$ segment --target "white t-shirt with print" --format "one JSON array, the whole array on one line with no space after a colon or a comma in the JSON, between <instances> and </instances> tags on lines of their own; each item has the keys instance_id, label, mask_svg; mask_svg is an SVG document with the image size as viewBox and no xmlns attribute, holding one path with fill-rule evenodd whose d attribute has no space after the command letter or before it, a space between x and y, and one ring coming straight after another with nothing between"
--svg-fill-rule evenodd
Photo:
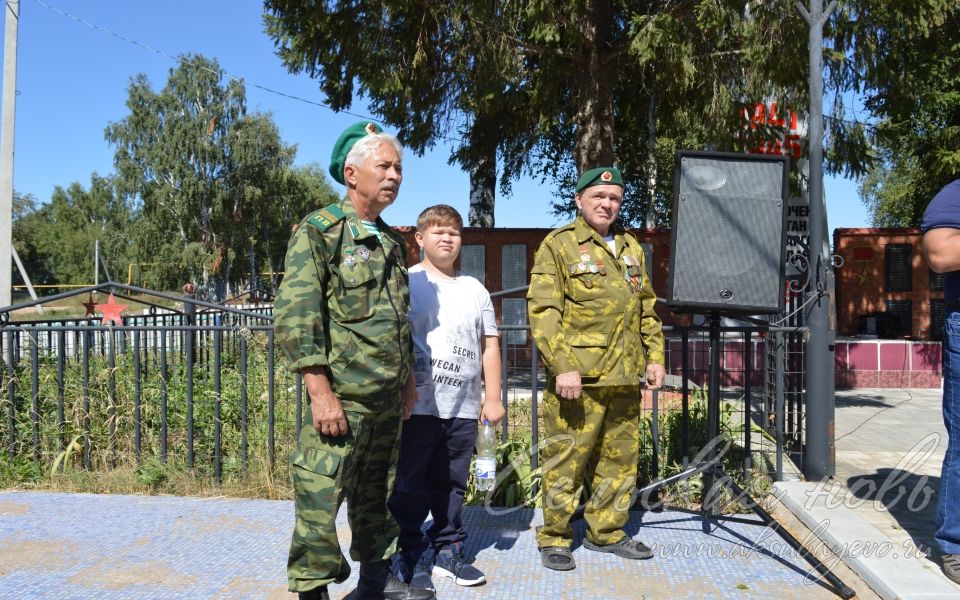
<instances>
[{"instance_id":1,"label":"white t-shirt with print","mask_svg":"<svg viewBox=\"0 0 960 600\"><path fill-rule=\"evenodd\" d=\"M431 415L443 418L479 418L481 401L481 376L482 368L481 341L483 337L497 335L495 314L489 293L479 281L472 277L460 274L451 279L435 275L419 264L409 269L409 284L411 299L409 312L416 360L415 373L418 396L413 413L420 415Z\"/></svg>"}]
</instances>

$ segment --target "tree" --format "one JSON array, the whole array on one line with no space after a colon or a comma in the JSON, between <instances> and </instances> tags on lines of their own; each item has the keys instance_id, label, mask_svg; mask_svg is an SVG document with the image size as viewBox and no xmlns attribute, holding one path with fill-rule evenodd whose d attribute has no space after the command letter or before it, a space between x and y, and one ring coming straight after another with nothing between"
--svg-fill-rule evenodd
<instances>
[{"instance_id":1,"label":"tree","mask_svg":"<svg viewBox=\"0 0 960 600\"><path fill-rule=\"evenodd\" d=\"M283 271L287 242L292 232L292 227L310 212L339 200L339 195L331 186L323 168L315 162L286 170L282 178L274 181L274 185L267 194L275 210L261 212L259 224L259 239L251 242L251 247L257 247L262 258L258 263L268 271L274 288L277 284L277 276Z\"/></svg>"},{"instance_id":2,"label":"tree","mask_svg":"<svg viewBox=\"0 0 960 600\"><path fill-rule=\"evenodd\" d=\"M472 226L493 227L497 150L509 137L510 99L515 97L502 77L512 56L501 36L490 38L481 25L492 20L498 4L455 1L444 4L426 1L383 0L354 5L295 0L267 0L265 21L268 33L276 40L279 55L291 72L304 72L320 80L320 87L334 111L351 107L356 80L360 92L371 99L370 109L387 123L399 129L398 137L407 147L420 155L442 138L452 139L456 145L450 158L470 173L471 191L469 222Z\"/></svg>"},{"instance_id":3,"label":"tree","mask_svg":"<svg viewBox=\"0 0 960 600\"><path fill-rule=\"evenodd\" d=\"M101 257L114 278L120 277L128 262L128 243L126 227L130 224L132 216L129 208L115 192L112 180L93 173L89 191L76 181L66 188L55 186L50 202L41 210L43 226L37 232L38 243L44 250L50 270L55 281L62 284L92 284L94 280L94 244L99 241Z\"/></svg>"},{"instance_id":4,"label":"tree","mask_svg":"<svg viewBox=\"0 0 960 600\"><path fill-rule=\"evenodd\" d=\"M485 3L382 0L361 5L310 0L265 0L267 29L278 45L278 53L290 70L306 72L316 78L334 110L351 106L356 81L374 112L399 129L403 141L418 150L435 142L455 121L464 139L451 158L471 171L471 208L492 205L491 172L498 158L505 167L500 186L508 190L510 179L524 172L550 177L567 196L577 173L600 164L621 163L632 180L645 182L630 199L645 206L626 214L643 215L663 209L663 195L671 179L658 173L672 173L672 156L662 165L666 147L657 141L696 138L697 145L730 142L739 102L754 100L756 89L771 90L781 79L782 60L771 59L771 40L784 49L802 49L803 31L783 24L801 22L791 4L779 1L780 12L762 5L750 12L743 1L653 2L633 3L611 0L565 3L540 0L524 3ZM704 121L693 129L679 129L696 115ZM802 51L783 54L806 56Z\"/></svg>"},{"instance_id":5,"label":"tree","mask_svg":"<svg viewBox=\"0 0 960 600\"><path fill-rule=\"evenodd\" d=\"M792 1L755 2L743 0L694 0L689 2L601 0L562 3L550 0L533 0L524 3L392 0L364 3L333 3L316 0L265 0L267 27L287 68L314 76L335 110L349 107L355 88L371 99L370 109L400 129L402 139L416 148L433 143L456 122L464 141L454 152L453 160L466 167L488 163L491 146L503 168L501 187L519 173L535 173L556 183L560 197L556 209L568 213L572 204L566 198L578 173L593 166L617 162L632 185L622 211L626 222L653 224L667 221L675 149L743 150L753 138L777 133L766 128L743 131L742 110L759 100L775 99L782 108L807 105L807 27ZM827 55L828 86L840 100L846 92L873 85L889 90L902 72L890 71L888 81L882 80L889 36L907 30L924 31L940 24L951 9L951 0L893 3L880 0L844 2L826 32L833 45ZM862 175L872 162L865 128L836 119L830 121L827 169ZM841 101L834 114L843 114Z\"/></svg>"},{"instance_id":6,"label":"tree","mask_svg":"<svg viewBox=\"0 0 960 600\"><path fill-rule=\"evenodd\" d=\"M261 249L267 236L276 234L278 226L273 220L277 214L289 215L305 201L292 198L287 189L295 148L284 144L270 116L261 114L247 115L243 83L232 79L224 83L224 74L215 60L196 55L185 55L160 92L154 92L143 74L132 78L128 93L129 116L107 126L104 137L115 146L116 183L121 194L134 199L139 216L133 238L132 254L143 264L150 282L177 289L185 277L214 283L218 297L224 298L227 284L237 284L260 273L262 263L273 258ZM265 200L295 202L291 207L274 204L275 211L261 210Z\"/></svg>"},{"instance_id":7,"label":"tree","mask_svg":"<svg viewBox=\"0 0 960 600\"><path fill-rule=\"evenodd\" d=\"M863 160L847 172L856 175L868 174L861 183L860 190L875 226L918 226L925 207L942 186L960 175L960 8L953 2L932 1L895 6L880 2L863 2L842 12L838 18L836 59L833 69L837 89L862 91L864 106L874 121L872 128L844 122L838 124L841 155L864 156ZM835 113L843 110L842 102L838 101Z\"/></svg>"},{"instance_id":8,"label":"tree","mask_svg":"<svg viewBox=\"0 0 960 600\"><path fill-rule=\"evenodd\" d=\"M40 233L45 227L43 210L38 207L36 199L32 194L19 194L14 190L12 208L12 243L23 264L29 278L34 285L49 284L54 282L53 275L50 270L50 262L40 238ZM13 269L13 285L21 285L25 283L18 269Z\"/></svg>"}]
</instances>

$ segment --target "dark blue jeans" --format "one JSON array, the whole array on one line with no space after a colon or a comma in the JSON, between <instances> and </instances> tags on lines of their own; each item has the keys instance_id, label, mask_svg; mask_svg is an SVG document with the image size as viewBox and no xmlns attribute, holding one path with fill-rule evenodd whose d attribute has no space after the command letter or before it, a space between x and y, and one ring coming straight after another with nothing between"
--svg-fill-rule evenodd
<instances>
[{"instance_id":1,"label":"dark blue jeans","mask_svg":"<svg viewBox=\"0 0 960 600\"><path fill-rule=\"evenodd\" d=\"M394 489L388 505L400 528L399 544L401 552L423 551L429 544L435 548L465 540L467 535L462 522L462 510L471 460L477 438L478 424L476 419L450 418L446 419L425 415L414 415L402 424L401 444ZM424 535L420 530L429 512L433 517L433 522Z\"/></svg>"},{"instance_id":2,"label":"dark blue jeans","mask_svg":"<svg viewBox=\"0 0 960 600\"><path fill-rule=\"evenodd\" d=\"M943 359L944 391L943 396L943 417L948 436L948 443L943 462L940 485L935 538L942 554L960 554L960 493L960 312L947 313L944 326Z\"/></svg>"}]
</instances>

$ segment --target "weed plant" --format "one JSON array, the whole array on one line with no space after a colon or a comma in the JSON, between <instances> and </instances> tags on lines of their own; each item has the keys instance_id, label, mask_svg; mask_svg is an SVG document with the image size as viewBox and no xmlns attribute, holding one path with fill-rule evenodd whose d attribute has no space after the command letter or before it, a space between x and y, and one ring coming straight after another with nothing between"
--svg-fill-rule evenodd
<instances>
[{"instance_id":1,"label":"weed plant","mask_svg":"<svg viewBox=\"0 0 960 600\"><path fill-rule=\"evenodd\" d=\"M193 468L188 467L187 366L182 352L168 351L166 372L161 371L158 353L141 354L140 402L141 420L141 451L138 459L135 446L135 376L132 352L116 353L113 369L105 355L90 354L87 394L90 409L84 410L83 363L74 359L65 363L63 378L63 422L58 417L58 377L55 356L41 356L38 366L38 409L35 416L32 407L31 364L27 358L13 367L15 420L12 435L15 458L9 456L10 437L11 380L7 372L0 387L0 433L6 444L0 463L0 486L90 492L236 495L275 498L291 498L287 458L296 438L296 406L294 378L287 374L281 352L276 354L274 410L274 463L270 464L269 437L269 402L266 335L248 334L247 377L243 382L239 357L230 344L224 344L220 368L220 406L222 481L218 487L214 479L215 428L214 409L217 398L212 362L195 362L193 372ZM244 469L241 391L246 385L247 455ZM167 456L162 453L162 399L166 391ZM39 461L34 461L34 428L39 438ZM213 343L210 336L199 343Z\"/></svg>"}]
</instances>

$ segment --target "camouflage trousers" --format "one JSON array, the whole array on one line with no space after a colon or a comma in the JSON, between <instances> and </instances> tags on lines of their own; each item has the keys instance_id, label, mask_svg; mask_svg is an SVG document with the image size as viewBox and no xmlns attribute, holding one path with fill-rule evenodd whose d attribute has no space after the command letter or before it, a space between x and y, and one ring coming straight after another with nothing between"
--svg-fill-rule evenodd
<instances>
[{"instance_id":1,"label":"camouflage trousers","mask_svg":"<svg viewBox=\"0 0 960 600\"><path fill-rule=\"evenodd\" d=\"M610 544L620 540L629 517L628 511L632 503L637 471L640 403L639 386L606 386L584 389L580 398L571 401L557 396L552 388L545 390L543 401L544 437L541 442L540 455L543 472L542 481L544 526L536 533L539 547L554 546L570 547L572 543L571 518L579 504L585 485L590 495L583 510L587 528L587 539L596 544Z\"/></svg>"},{"instance_id":2,"label":"camouflage trousers","mask_svg":"<svg viewBox=\"0 0 960 600\"><path fill-rule=\"evenodd\" d=\"M351 536L350 557L361 563L388 559L395 553L399 529L387 506L393 487L398 456L401 415L399 392L390 392L397 397L388 404L392 407L380 413L362 413L346 411L348 434L338 437L321 436L313 428L309 409L295 449L290 457L295 496L296 519L288 559L289 591L307 591L332 582L342 582L349 577L351 569L340 548L335 520L342 502L346 499Z\"/></svg>"}]
</instances>

